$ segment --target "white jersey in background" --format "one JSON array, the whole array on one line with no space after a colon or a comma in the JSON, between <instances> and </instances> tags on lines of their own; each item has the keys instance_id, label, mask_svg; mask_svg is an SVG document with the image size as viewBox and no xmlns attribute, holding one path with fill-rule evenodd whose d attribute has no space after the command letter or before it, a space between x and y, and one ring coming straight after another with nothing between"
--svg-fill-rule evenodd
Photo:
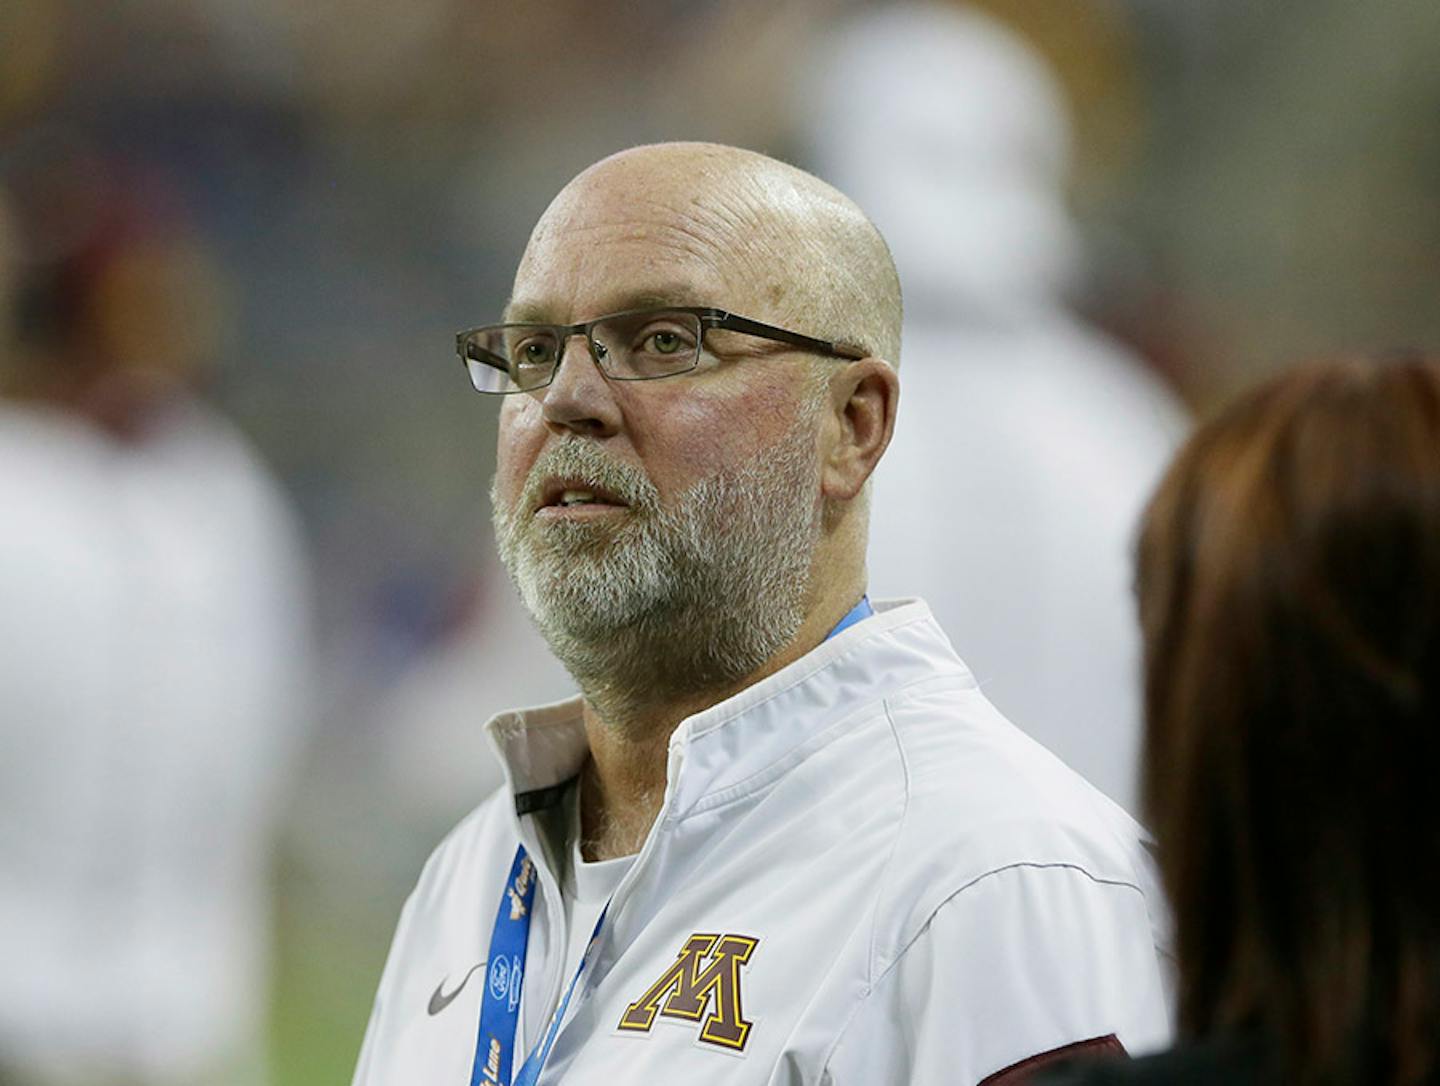
<instances>
[{"instance_id":1,"label":"white jersey in background","mask_svg":"<svg viewBox=\"0 0 1440 1086\"><path fill-rule=\"evenodd\" d=\"M305 718L308 588L299 536L286 500L248 443L229 423L198 402L170 404L142 441L117 442L69 412L0 402L0 940L0 1081L27 1083L144 1083L148 1086L254 1086L265 1081L264 1039L270 983L270 849L300 754Z\"/></svg>"},{"instance_id":2,"label":"white jersey in background","mask_svg":"<svg viewBox=\"0 0 1440 1086\"><path fill-rule=\"evenodd\" d=\"M902 394L894 440L876 470L868 556L872 590L924 595L989 698L1014 722L1127 809L1137 810L1139 639L1131 592L1133 538L1140 512L1189 423L1178 399L1132 354L1072 314L1066 295L1081 278L1082 242L1065 204L1070 124L1057 78L1020 36L981 10L948 3L900 3L874 7L817 40L800 97L810 167L857 200L891 245L905 292Z\"/></svg>"},{"instance_id":3,"label":"white jersey in background","mask_svg":"<svg viewBox=\"0 0 1440 1086\"><path fill-rule=\"evenodd\" d=\"M572 781L588 756L579 700L497 716L488 727L506 768L508 785L461 823L430 859L401 917L355 1075L356 1086L470 1082L483 989L498 980L489 945L501 901L516 902L508 878L520 843L533 861L535 878L515 1067L545 1034L606 897L609 908L539 1082L995 1083L1035 1056L1078 1045L1146 1051L1169 1039L1163 908L1137 826L1127 815L1004 719L987 702L922 603L888 604L769 678L682 723L670 741L665 803L639 855L613 865L578 865Z\"/></svg>"}]
</instances>

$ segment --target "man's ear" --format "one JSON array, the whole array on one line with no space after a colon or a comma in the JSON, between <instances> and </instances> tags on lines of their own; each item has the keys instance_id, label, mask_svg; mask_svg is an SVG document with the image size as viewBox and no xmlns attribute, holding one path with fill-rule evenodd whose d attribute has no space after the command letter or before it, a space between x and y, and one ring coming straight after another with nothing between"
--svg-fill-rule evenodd
<instances>
[{"instance_id":1,"label":"man's ear","mask_svg":"<svg viewBox=\"0 0 1440 1086\"><path fill-rule=\"evenodd\" d=\"M899 397L899 382L895 369L882 359L868 357L849 364L831 379L831 432L833 439L827 450L822 467L821 485L822 495L829 500L850 500L858 495L890 442L893 433Z\"/></svg>"}]
</instances>

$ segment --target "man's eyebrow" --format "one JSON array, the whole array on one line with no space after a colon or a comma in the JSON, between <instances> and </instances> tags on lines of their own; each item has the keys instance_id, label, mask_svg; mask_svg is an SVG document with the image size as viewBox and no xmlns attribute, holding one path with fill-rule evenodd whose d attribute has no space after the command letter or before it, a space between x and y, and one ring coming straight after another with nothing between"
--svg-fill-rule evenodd
<instances>
[{"instance_id":1,"label":"man's eyebrow","mask_svg":"<svg viewBox=\"0 0 1440 1086\"><path fill-rule=\"evenodd\" d=\"M620 292L607 297L605 305L593 313L586 315L586 319L631 310L673 306L713 305L714 301L691 284L676 282ZM557 319L556 315L563 312L565 307L542 300L512 300L505 306L502 319L506 322L539 323L567 323Z\"/></svg>"}]
</instances>

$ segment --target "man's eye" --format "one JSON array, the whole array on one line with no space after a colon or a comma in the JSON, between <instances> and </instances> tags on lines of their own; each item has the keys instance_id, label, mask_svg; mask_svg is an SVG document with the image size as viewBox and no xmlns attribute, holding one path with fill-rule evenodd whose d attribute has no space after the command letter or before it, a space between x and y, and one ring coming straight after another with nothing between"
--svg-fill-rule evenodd
<instances>
[{"instance_id":1,"label":"man's eye","mask_svg":"<svg viewBox=\"0 0 1440 1086\"><path fill-rule=\"evenodd\" d=\"M668 356L683 355L692 351L694 347L694 337L683 329L671 328L658 328L644 333L639 339L638 353L654 356Z\"/></svg>"},{"instance_id":2,"label":"man's eye","mask_svg":"<svg viewBox=\"0 0 1440 1086\"><path fill-rule=\"evenodd\" d=\"M553 353L550 344L545 342L532 340L521 344L515 353L516 362L526 365L541 365L549 362Z\"/></svg>"},{"instance_id":3,"label":"man's eye","mask_svg":"<svg viewBox=\"0 0 1440 1086\"><path fill-rule=\"evenodd\" d=\"M655 332L649 337L651 348L660 354L671 354L676 353L683 349L684 344L681 338L677 333L670 331Z\"/></svg>"}]
</instances>

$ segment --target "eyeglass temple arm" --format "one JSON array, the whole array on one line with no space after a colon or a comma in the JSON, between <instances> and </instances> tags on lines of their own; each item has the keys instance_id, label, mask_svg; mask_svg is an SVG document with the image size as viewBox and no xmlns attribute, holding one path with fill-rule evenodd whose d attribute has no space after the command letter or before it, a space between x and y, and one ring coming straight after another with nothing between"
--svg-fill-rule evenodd
<instances>
[{"instance_id":1,"label":"eyeglass temple arm","mask_svg":"<svg viewBox=\"0 0 1440 1086\"><path fill-rule=\"evenodd\" d=\"M468 332L460 332L456 338L456 349L463 365L472 360L488 365L508 374L509 368L506 362L503 358L476 345L467 341Z\"/></svg>"},{"instance_id":2,"label":"eyeglass temple arm","mask_svg":"<svg viewBox=\"0 0 1440 1086\"><path fill-rule=\"evenodd\" d=\"M806 349L854 360L862 359L868 356L868 352L857 345L840 342L826 341L732 314L724 313L708 318L713 327L755 335Z\"/></svg>"}]
</instances>

